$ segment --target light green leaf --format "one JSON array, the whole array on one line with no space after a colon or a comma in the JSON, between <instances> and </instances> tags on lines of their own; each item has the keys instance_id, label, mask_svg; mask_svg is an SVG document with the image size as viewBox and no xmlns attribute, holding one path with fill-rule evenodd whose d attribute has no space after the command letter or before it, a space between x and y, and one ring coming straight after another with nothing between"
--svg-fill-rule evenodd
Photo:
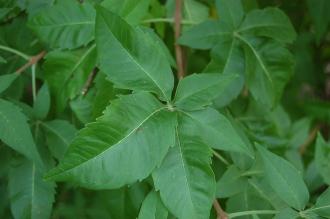
<instances>
[{"instance_id":1,"label":"light green leaf","mask_svg":"<svg viewBox=\"0 0 330 219\"><path fill-rule=\"evenodd\" d=\"M241 0L217 0L216 3L217 10L218 12L219 20L228 24L232 29L236 29L241 23L244 16L244 12Z\"/></svg>"},{"instance_id":2,"label":"light green leaf","mask_svg":"<svg viewBox=\"0 0 330 219\"><path fill-rule=\"evenodd\" d=\"M247 76L246 77L247 84L254 98L269 108L273 107L279 100L282 94L284 88L293 73L294 61L291 53L280 44L276 42L264 41L260 39L247 37L237 36L238 39L242 42L245 47L246 69Z\"/></svg>"},{"instance_id":3,"label":"light green leaf","mask_svg":"<svg viewBox=\"0 0 330 219\"><path fill-rule=\"evenodd\" d=\"M86 49L72 52L68 51L60 51L56 50L51 52L47 54L45 62L43 66L46 80L51 92L55 99L55 105L58 112L62 112L67 105L67 101L75 97L80 94L85 84L90 73L95 66L96 62L96 52L95 45L93 45Z\"/></svg>"},{"instance_id":4,"label":"light green leaf","mask_svg":"<svg viewBox=\"0 0 330 219\"><path fill-rule=\"evenodd\" d=\"M119 15L127 21L128 23L133 24L138 24L146 15L148 11L148 8L150 4L150 0L142 0L138 1L134 0L104 0L101 5L105 8Z\"/></svg>"},{"instance_id":5,"label":"light green leaf","mask_svg":"<svg viewBox=\"0 0 330 219\"><path fill-rule=\"evenodd\" d=\"M298 170L290 163L284 159L270 152L263 147L257 144L258 151L262 158L265 170L265 176L269 184L280 197L289 205L301 211L305 206L309 199L309 194L306 186Z\"/></svg>"},{"instance_id":6,"label":"light green leaf","mask_svg":"<svg viewBox=\"0 0 330 219\"><path fill-rule=\"evenodd\" d=\"M34 161L40 166L42 166L42 162L30 131L30 128L27 122L27 118L25 116L18 107L7 101L0 99L0 139L6 144L13 149L22 154L33 161Z\"/></svg>"},{"instance_id":7,"label":"light green leaf","mask_svg":"<svg viewBox=\"0 0 330 219\"><path fill-rule=\"evenodd\" d=\"M165 206L177 217L181 219L198 218L208 218L214 197L215 189L215 182L214 175L210 166L212 153L209 148L190 133L189 127L183 127L180 124L176 131L177 137L175 146L171 148L163 161L160 167L153 172L153 177L156 190L159 190L161 198ZM183 123L185 121L179 121L179 123Z\"/></svg>"},{"instance_id":8,"label":"light green leaf","mask_svg":"<svg viewBox=\"0 0 330 219\"><path fill-rule=\"evenodd\" d=\"M327 190L320 195L317 199L315 206L305 211L306 212L314 212L318 214L318 215L326 218L330 218L330 189L328 188Z\"/></svg>"},{"instance_id":9,"label":"light green leaf","mask_svg":"<svg viewBox=\"0 0 330 219\"><path fill-rule=\"evenodd\" d=\"M151 191L147 196L143 202L142 204L138 218L139 219L167 219L168 215L168 211L167 210L163 204L160 198L158 193L154 191Z\"/></svg>"},{"instance_id":10,"label":"light green leaf","mask_svg":"<svg viewBox=\"0 0 330 219\"><path fill-rule=\"evenodd\" d=\"M226 198L234 195L244 191L247 185L248 181L242 174L244 173L236 167L237 166L231 165L222 176L217 183L217 190L216 194L217 198Z\"/></svg>"},{"instance_id":11,"label":"light green leaf","mask_svg":"<svg viewBox=\"0 0 330 219\"><path fill-rule=\"evenodd\" d=\"M42 176L44 173L41 169L32 162L27 160L24 160L18 164L12 167L9 176L9 189L11 204L11 210L15 219L22 219L26 218L35 219L46 219L50 218L52 207L54 200L55 188L55 184L51 182L47 182L43 181Z\"/></svg>"},{"instance_id":12,"label":"light green leaf","mask_svg":"<svg viewBox=\"0 0 330 219\"><path fill-rule=\"evenodd\" d=\"M58 159L62 159L64 155L65 152L69 146L69 145L72 141L77 131L75 127L67 121L65 120L55 120L47 122L42 122L41 124L45 129L47 134L46 137L47 144L53 156Z\"/></svg>"},{"instance_id":13,"label":"light green leaf","mask_svg":"<svg viewBox=\"0 0 330 219\"><path fill-rule=\"evenodd\" d=\"M252 34L256 36L264 36L268 37L287 43L292 43L296 37L296 33L289 19L284 12L279 9L275 8L268 8L260 10L258 9L252 11L246 15L246 17L241 25L238 30L239 33L244 34L242 33Z\"/></svg>"},{"instance_id":14,"label":"light green leaf","mask_svg":"<svg viewBox=\"0 0 330 219\"><path fill-rule=\"evenodd\" d=\"M59 181L67 180L89 188L98 189L103 189L118 188L124 185L133 183L138 180L146 178L156 166L160 164L167 152L169 147L174 145L175 134L174 129L176 118L175 114L168 111L166 107L150 94L146 93L137 93L132 95L122 96L116 100L104 111L104 115L100 117L94 122L89 124L80 131L70 146L64 158L60 163L58 167L52 170L47 174L46 178Z\"/></svg>"},{"instance_id":15,"label":"light green leaf","mask_svg":"<svg viewBox=\"0 0 330 219\"><path fill-rule=\"evenodd\" d=\"M81 46L86 45L94 38L94 30L95 10L92 5L87 2L81 4L77 1L69 1L63 0L58 2L54 6L50 6L49 8L42 10L32 17L29 22L29 26L33 29L41 40L47 43L49 43L52 48L71 49L77 48Z\"/></svg>"},{"instance_id":16,"label":"light green leaf","mask_svg":"<svg viewBox=\"0 0 330 219\"><path fill-rule=\"evenodd\" d=\"M182 120L184 120L184 125L186 125L195 136L199 138L207 145L213 148L221 150L236 152L241 152L253 157L253 155L250 148L248 148L239 135L238 135L228 119L223 115L211 108L206 109L197 111L189 112L185 112L181 111L182 116Z\"/></svg>"},{"instance_id":17,"label":"light green leaf","mask_svg":"<svg viewBox=\"0 0 330 219\"><path fill-rule=\"evenodd\" d=\"M194 0L186 0L184 1L183 2L183 16L184 20L188 21L195 24L205 21L208 17L209 13L209 8L205 5L198 1Z\"/></svg>"},{"instance_id":18,"label":"light green leaf","mask_svg":"<svg viewBox=\"0 0 330 219\"><path fill-rule=\"evenodd\" d=\"M182 109L191 110L201 109L206 106L211 105L213 100L228 87L228 84L232 82L236 77L236 75L228 75L213 73L205 73L201 74L193 74L186 77L179 82L176 92L174 100L174 105Z\"/></svg>"},{"instance_id":19,"label":"light green leaf","mask_svg":"<svg viewBox=\"0 0 330 219\"><path fill-rule=\"evenodd\" d=\"M330 184L330 144L326 142L325 141L321 135L322 134L318 134L315 150L315 162L317 170L320 174L324 180L327 184Z\"/></svg>"},{"instance_id":20,"label":"light green leaf","mask_svg":"<svg viewBox=\"0 0 330 219\"><path fill-rule=\"evenodd\" d=\"M48 113L50 109L50 96L48 86L45 82L44 84L40 89L37 95L36 101L34 102L33 107L34 113L37 118L42 119L46 118Z\"/></svg>"},{"instance_id":21,"label":"light green leaf","mask_svg":"<svg viewBox=\"0 0 330 219\"><path fill-rule=\"evenodd\" d=\"M15 80L18 76L18 74L12 73L14 74L10 74L0 75L0 93L1 93L7 89Z\"/></svg>"},{"instance_id":22,"label":"light green leaf","mask_svg":"<svg viewBox=\"0 0 330 219\"><path fill-rule=\"evenodd\" d=\"M192 48L201 49L209 49L216 45L219 40L222 39L231 39L232 35L231 29L227 23L221 22L210 20L209 20L195 26L191 28L187 31L185 31L179 39L179 43L182 45L188 46Z\"/></svg>"},{"instance_id":23,"label":"light green leaf","mask_svg":"<svg viewBox=\"0 0 330 219\"><path fill-rule=\"evenodd\" d=\"M161 47L151 36L140 29L132 27L118 16L103 8L99 7L97 11L96 28L96 36L98 55L101 69L107 74L110 79L117 87L127 89L149 91L155 93L165 100L170 101L174 81L170 66Z\"/></svg>"}]
</instances>

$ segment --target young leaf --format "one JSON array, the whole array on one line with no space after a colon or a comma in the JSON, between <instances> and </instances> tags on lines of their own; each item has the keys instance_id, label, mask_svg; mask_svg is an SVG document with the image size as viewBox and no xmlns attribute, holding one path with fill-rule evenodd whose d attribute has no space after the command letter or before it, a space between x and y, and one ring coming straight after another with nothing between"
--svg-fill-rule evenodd
<instances>
[{"instance_id":1,"label":"young leaf","mask_svg":"<svg viewBox=\"0 0 330 219\"><path fill-rule=\"evenodd\" d=\"M41 169L32 162L28 160L23 160L22 162L12 168L9 175L9 190L11 202L11 209L15 219L19 219L23 218L40 219L46 219L50 218L51 213L52 209L52 205L54 201L55 188L55 184L52 182L47 182L43 181L42 176L44 173Z\"/></svg>"},{"instance_id":2,"label":"young leaf","mask_svg":"<svg viewBox=\"0 0 330 219\"><path fill-rule=\"evenodd\" d=\"M58 112L63 111L67 104L68 99L72 99L78 95L81 91L90 73L95 66L96 62L96 52L95 45L93 45L88 48L84 50L80 50L72 52L68 51L59 51L55 50L47 54L45 62L43 66L46 80L52 94L55 98L55 105Z\"/></svg>"},{"instance_id":3,"label":"young leaf","mask_svg":"<svg viewBox=\"0 0 330 219\"><path fill-rule=\"evenodd\" d=\"M100 117L94 122L89 124L83 129L78 134L70 146L64 158L56 168L52 170L47 174L46 178L54 180L67 180L89 188L100 189L118 188L124 185L133 183L138 180L146 178L156 166L160 164L167 152L169 147L174 145L174 141L175 137L174 128L176 121L176 115L170 112L154 97L148 93L137 93L132 95L122 96L116 100L104 111L104 115Z\"/></svg>"},{"instance_id":4,"label":"young leaf","mask_svg":"<svg viewBox=\"0 0 330 219\"><path fill-rule=\"evenodd\" d=\"M302 210L305 206L309 199L309 194L306 186L300 174L296 168L292 164L280 157L270 152L263 147L257 144L258 151L263 161L264 166L265 170L265 176L269 184L280 197L284 201L289 205L295 209Z\"/></svg>"},{"instance_id":5,"label":"young leaf","mask_svg":"<svg viewBox=\"0 0 330 219\"><path fill-rule=\"evenodd\" d=\"M330 184L330 145L326 142L325 141L321 135L322 134L318 134L316 143L315 152L315 161L316 167L319 173L327 184Z\"/></svg>"},{"instance_id":6,"label":"young leaf","mask_svg":"<svg viewBox=\"0 0 330 219\"><path fill-rule=\"evenodd\" d=\"M166 59L161 47L149 34L144 32L138 28L134 28L127 23L117 15L99 6L97 10L96 27L96 38L98 55L101 69L108 75L110 79L117 87L127 89L147 91L155 93L165 100L170 101L174 81L170 66Z\"/></svg>"},{"instance_id":7,"label":"young leaf","mask_svg":"<svg viewBox=\"0 0 330 219\"><path fill-rule=\"evenodd\" d=\"M289 19L280 9L274 8L268 8L261 10L254 10L248 13L241 26L239 27L238 32L244 34L242 33L252 34L256 36L264 36L272 38L285 43L292 43L296 37L296 33Z\"/></svg>"},{"instance_id":8,"label":"young leaf","mask_svg":"<svg viewBox=\"0 0 330 219\"><path fill-rule=\"evenodd\" d=\"M201 139L205 144L213 148L221 150L236 152L241 152L253 158L253 155L250 148L248 148L240 137L236 132L230 122L226 117L215 110L211 108L206 109L197 111L189 112L185 112L181 111L182 115L182 124L189 128L191 132L197 137Z\"/></svg>"},{"instance_id":9,"label":"young leaf","mask_svg":"<svg viewBox=\"0 0 330 219\"><path fill-rule=\"evenodd\" d=\"M140 211L138 218L139 219L167 219L168 215L168 212L166 208L162 202L160 198L158 193L154 191L151 191L147 196L143 202Z\"/></svg>"},{"instance_id":10,"label":"young leaf","mask_svg":"<svg viewBox=\"0 0 330 219\"><path fill-rule=\"evenodd\" d=\"M111 11L116 13L126 20L129 23L135 25L139 23L143 17L147 15L149 4L150 6L150 0L142 0L138 1L134 0L106 0L101 3L103 7Z\"/></svg>"},{"instance_id":11,"label":"young leaf","mask_svg":"<svg viewBox=\"0 0 330 219\"><path fill-rule=\"evenodd\" d=\"M65 120L54 120L52 121L46 122L42 122L41 124L45 129L47 134L46 137L47 144L53 156L59 160L63 158L65 152L69 146L69 145L72 141L77 131L75 127L67 121Z\"/></svg>"},{"instance_id":12,"label":"young leaf","mask_svg":"<svg viewBox=\"0 0 330 219\"><path fill-rule=\"evenodd\" d=\"M36 162L40 166L42 166L42 162L36 146L31 133L30 128L27 122L27 118L25 116L18 107L7 101L0 99L0 139L6 144L13 149L17 151L25 156L31 160Z\"/></svg>"},{"instance_id":13,"label":"young leaf","mask_svg":"<svg viewBox=\"0 0 330 219\"><path fill-rule=\"evenodd\" d=\"M50 109L50 96L49 92L48 85L45 83L40 89L37 96L36 100L34 103L33 107L34 113L37 118L42 119L46 118L48 113Z\"/></svg>"},{"instance_id":14,"label":"young leaf","mask_svg":"<svg viewBox=\"0 0 330 219\"><path fill-rule=\"evenodd\" d=\"M241 23L244 16L244 12L241 0L217 0L216 3L218 14L220 18L220 21L222 21L230 25L231 28L232 26L232 29L236 29Z\"/></svg>"},{"instance_id":15,"label":"young leaf","mask_svg":"<svg viewBox=\"0 0 330 219\"><path fill-rule=\"evenodd\" d=\"M177 88L174 100L176 106L182 109L189 110L195 110L204 108L204 107L212 104L212 100L219 96L217 95L223 92L227 88L228 84L232 82L235 79L236 75L226 75L214 73L209 74L205 73L201 74L196 74L190 75L181 80L180 81Z\"/></svg>"},{"instance_id":16,"label":"young leaf","mask_svg":"<svg viewBox=\"0 0 330 219\"><path fill-rule=\"evenodd\" d=\"M77 48L81 46L86 45L94 38L94 29L95 11L93 7L88 2L80 3L76 1L69 1L63 0L58 2L53 6L41 11L32 17L29 22L29 26L34 30L40 39L45 42L50 44L51 48L72 49Z\"/></svg>"},{"instance_id":17,"label":"young leaf","mask_svg":"<svg viewBox=\"0 0 330 219\"><path fill-rule=\"evenodd\" d=\"M214 175L210 166L212 152L206 145L202 143L195 137L189 133L189 127L183 127L179 126L176 131L176 145L170 149L160 167L153 172L153 177L156 190L160 190L160 195L162 200L165 205L176 217L184 219L193 218L208 218L214 197L215 189L215 182Z\"/></svg>"},{"instance_id":18,"label":"young leaf","mask_svg":"<svg viewBox=\"0 0 330 219\"><path fill-rule=\"evenodd\" d=\"M10 74L0 75L0 93L1 93L7 89L15 80L18 76L18 74L12 73L14 74Z\"/></svg>"}]
</instances>

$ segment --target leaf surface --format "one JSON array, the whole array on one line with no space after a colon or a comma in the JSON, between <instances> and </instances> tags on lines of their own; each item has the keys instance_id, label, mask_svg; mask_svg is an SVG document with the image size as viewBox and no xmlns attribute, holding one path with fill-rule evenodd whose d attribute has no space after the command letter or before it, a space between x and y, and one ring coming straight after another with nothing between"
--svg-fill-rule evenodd
<instances>
[{"instance_id":1,"label":"leaf surface","mask_svg":"<svg viewBox=\"0 0 330 219\"><path fill-rule=\"evenodd\" d=\"M290 163L284 159L270 152L261 146L259 144L257 147L258 151L261 156L264 165L265 171L265 176L267 180L270 185L274 190L281 198L285 202L292 207L299 210L303 209L307 203L309 199L309 193L305 184L298 170Z\"/></svg>"},{"instance_id":2,"label":"leaf surface","mask_svg":"<svg viewBox=\"0 0 330 219\"><path fill-rule=\"evenodd\" d=\"M189 129L179 126L176 131L176 145L170 149L160 167L153 172L153 177L156 190L160 190L160 195L162 200L165 205L176 217L184 219L193 218L208 218L214 197L215 189L215 182L214 175L210 166L211 158L211 150L205 145L189 134Z\"/></svg>"},{"instance_id":3,"label":"leaf surface","mask_svg":"<svg viewBox=\"0 0 330 219\"><path fill-rule=\"evenodd\" d=\"M94 38L94 29L95 11L92 5L87 2L81 4L76 1L69 1L63 0L52 6L46 9L42 10L32 17L29 22L29 26L34 30L40 39L45 42L49 43L52 48L71 49L77 48L81 46L86 45Z\"/></svg>"},{"instance_id":4,"label":"leaf surface","mask_svg":"<svg viewBox=\"0 0 330 219\"><path fill-rule=\"evenodd\" d=\"M205 73L201 74L193 74L186 77L180 81L175 94L174 103L176 106L182 109L191 110L201 109L204 107L212 104L212 100L216 98L219 95L217 94L222 92L227 88L228 84L232 82L235 79L236 75L226 75L214 73Z\"/></svg>"},{"instance_id":5,"label":"leaf surface","mask_svg":"<svg viewBox=\"0 0 330 219\"><path fill-rule=\"evenodd\" d=\"M98 55L101 69L107 74L110 79L117 87L127 89L142 91L149 91L157 94L161 98L168 101L170 100L174 81L170 66L163 51L161 46L149 34L138 28L134 28L127 23L117 15L98 6L96 22L96 38Z\"/></svg>"},{"instance_id":6,"label":"leaf surface","mask_svg":"<svg viewBox=\"0 0 330 219\"><path fill-rule=\"evenodd\" d=\"M51 182L47 182L43 181L42 176L45 173L32 162L28 160L24 160L21 163L11 168L9 176L9 191L11 202L11 209L15 219L31 218L32 219L46 219L50 217L52 209L52 205L54 201L55 189L55 183Z\"/></svg>"},{"instance_id":7,"label":"leaf surface","mask_svg":"<svg viewBox=\"0 0 330 219\"><path fill-rule=\"evenodd\" d=\"M158 193L154 191L151 191L147 196L143 202L142 204L138 218L139 219L167 219L168 215L168 212L166 208L162 202L160 198Z\"/></svg>"},{"instance_id":8,"label":"leaf surface","mask_svg":"<svg viewBox=\"0 0 330 219\"><path fill-rule=\"evenodd\" d=\"M47 174L46 178L59 181L67 180L89 188L100 189L118 188L127 184L131 184L148 176L156 166L160 164L167 152L169 147L174 145L174 141L175 137L174 128L176 121L176 115L170 112L154 97L150 94L146 93L137 93L126 96L122 96L117 100L113 101L111 105L104 111L104 115L98 118L96 122L90 123L80 131L70 146L64 158L56 168L52 170Z\"/></svg>"}]
</instances>

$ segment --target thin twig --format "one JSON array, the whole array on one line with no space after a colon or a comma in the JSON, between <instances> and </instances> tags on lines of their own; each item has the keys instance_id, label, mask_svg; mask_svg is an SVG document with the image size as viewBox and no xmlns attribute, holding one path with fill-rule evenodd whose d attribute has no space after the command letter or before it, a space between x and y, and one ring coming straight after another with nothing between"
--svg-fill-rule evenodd
<instances>
[{"instance_id":1,"label":"thin twig","mask_svg":"<svg viewBox=\"0 0 330 219\"><path fill-rule=\"evenodd\" d=\"M228 219L228 217L226 213L222 208L220 204L216 198L213 203L213 206L217 214L217 219Z\"/></svg>"},{"instance_id":2,"label":"thin twig","mask_svg":"<svg viewBox=\"0 0 330 219\"><path fill-rule=\"evenodd\" d=\"M40 52L40 53L36 55L31 57L28 62L18 69L16 71L17 74L21 74L23 72L28 68L31 66L32 66L39 62L39 60L40 60L45 56L46 52L47 51L44 51Z\"/></svg>"},{"instance_id":3,"label":"thin twig","mask_svg":"<svg viewBox=\"0 0 330 219\"><path fill-rule=\"evenodd\" d=\"M181 28L182 10L182 0L176 0L175 5L175 15L174 20L175 44L175 49L177 66L178 70L177 75L179 79L182 79L183 78L185 74L184 69L183 54L182 47L178 44L178 40L180 36L181 32Z\"/></svg>"},{"instance_id":4,"label":"thin twig","mask_svg":"<svg viewBox=\"0 0 330 219\"><path fill-rule=\"evenodd\" d=\"M321 127L320 125L316 125L309 134L309 135L305 142L301 145L300 145L299 149L299 153L302 155L304 154L310 144L312 143Z\"/></svg>"},{"instance_id":5,"label":"thin twig","mask_svg":"<svg viewBox=\"0 0 330 219\"><path fill-rule=\"evenodd\" d=\"M87 80L81 92L81 95L84 96L88 93L89 88L90 88L93 81L98 71L99 70L95 67L91 72L89 75Z\"/></svg>"},{"instance_id":6,"label":"thin twig","mask_svg":"<svg viewBox=\"0 0 330 219\"><path fill-rule=\"evenodd\" d=\"M176 21L172 18L154 18L150 19L147 19L142 21L142 23L163 23L161 22L168 23L173 23ZM188 20L181 20L181 24L188 24L192 25L197 24L196 22Z\"/></svg>"}]
</instances>

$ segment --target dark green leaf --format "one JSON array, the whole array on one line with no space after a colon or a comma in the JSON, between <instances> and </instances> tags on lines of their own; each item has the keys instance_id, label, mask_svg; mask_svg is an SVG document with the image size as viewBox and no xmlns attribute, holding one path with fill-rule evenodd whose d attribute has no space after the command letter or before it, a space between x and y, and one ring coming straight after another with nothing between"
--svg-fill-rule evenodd
<instances>
[{"instance_id":1,"label":"dark green leaf","mask_svg":"<svg viewBox=\"0 0 330 219\"><path fill-rule=\"evenodd\" d=\"M139 219L167 219L168 213L167 209L166 209L161 200L158 193L154 191L151 191L147 196L142 204L138 218Z\"/></svg>"},{"instance_id":2,"label":"dark green leaf","mask_svg":"<svg viewBox=\"0 0 330 219\"><path fill-rule=\"evenodd\" d=\"M316 167L318 171L324 180L327 184L330 184L330 144L326 142L325 141L321 135L322 134L318 134L315 151L315 161Z\"/></svg>"},{"instance_id":3,"label":"dark green leaf","mask_svg":"<svg viewBox=\"0 0 330 219\"><path fill-rule=\"evenodd\" d=\"M42 119L46 118L48 113L50 109L50 96L49 92L48 85L45 83L40 89L37 96L36 100L34 103L33 107L34 113L37 118Z\"/></svg>"},{"instance_id":4,"label":"dark green leaf","mask_svg":"<svg viewBox=\"0 0 330 219\"><path fill-rule=\"evenodd\" d=\"M18 74L14 74L16 73L12 74L8 74L2 75L0 77L0 93L1 93L7 89L15 80L18 76Z\"/></svg>"},{"instance_id":5,"label":"dark green leaf","mask_svg":"<svg viewBox=\"0 0 330 219\"><path fill-rule=\"evenodd\" d=\"M218 14L221 22L224 22L228 24L232 29L236 29L241 23L244 16L244 11L242 5L241 0L217 0L216 3Z\"/></svg>"}]
</instances>

